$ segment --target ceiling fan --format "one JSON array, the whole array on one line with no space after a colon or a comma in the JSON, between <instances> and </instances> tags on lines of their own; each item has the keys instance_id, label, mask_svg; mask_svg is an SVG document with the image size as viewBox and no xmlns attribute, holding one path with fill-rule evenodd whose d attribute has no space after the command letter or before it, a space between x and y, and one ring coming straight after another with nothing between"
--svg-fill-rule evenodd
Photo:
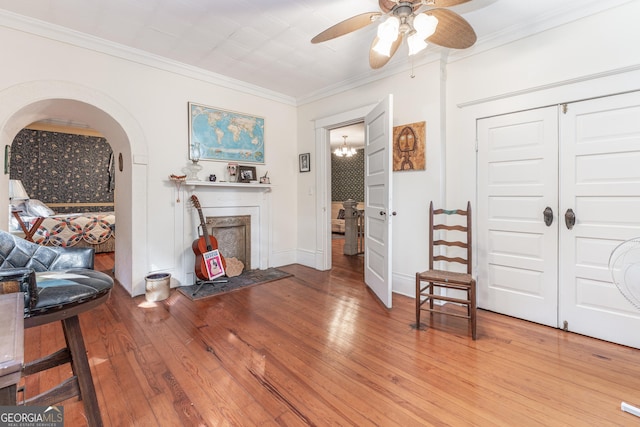
<instances>
[{"instance_id":1,"label":"ceiling fan","mask_svg":"<svg viewBox=\"0 0 640 427\"><path fill-rule=\"evenodd\" d=\"M427 42L448 48L463 49L472 46L476 41L477 37L474 30L468 22L458 14L445 8L465 3L471 0L414 0L410 1L396 0L379 0L379 6L382 12L368 12L351 17L321 32L310 41L314 44L330 40L363 28L377 21L381 21L378 27L377 35L372 42L369 54L369 63L372 69L377 69L383 67L397 51L403 40L407 39L410 57L427 47Z\"/></svg>"}]
</instances>

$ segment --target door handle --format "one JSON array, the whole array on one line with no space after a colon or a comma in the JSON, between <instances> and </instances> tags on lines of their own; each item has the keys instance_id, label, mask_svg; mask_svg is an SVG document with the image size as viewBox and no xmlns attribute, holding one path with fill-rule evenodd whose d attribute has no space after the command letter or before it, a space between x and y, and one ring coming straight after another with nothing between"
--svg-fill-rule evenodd
<instances>
[{"instance_id":1,"label":"door handle","mask_svg":"<svg viewBox=\"0 0 640 427\"><path fill-rule=\"evenodd\" d=\"M379 215L383 216L387 214L385 213L387 212L381 211L380 210Z\"/></svg>"},{"instance_id":2,"label":"door handle","mask_svg":"<svg viewBox=\"0 0 640 427\"><path fill-rule=\"evenodd\" d=\"M543 212L544 221L546 225L547 226L551 226L551 225L553 222L553 212L551 208L547 206Z\"/></svg>"},{"instance_id":3,"label":"door handle","mask_svg":"<svg viewBox=\"0 0 640 427\"><path fill-rule=\"evenodd\" d=\"M565 214L565 222L567 229L571 230L574 226L576 221L576 216L573 210L568 208Z\"/></svg>"}]
</instances>

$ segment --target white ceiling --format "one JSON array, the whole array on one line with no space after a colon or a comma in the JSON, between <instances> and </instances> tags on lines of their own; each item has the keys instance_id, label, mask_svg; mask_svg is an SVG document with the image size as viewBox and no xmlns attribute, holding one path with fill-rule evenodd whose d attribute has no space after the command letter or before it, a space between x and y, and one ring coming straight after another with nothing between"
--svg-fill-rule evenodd
<instances>
[{"instance_id":1,"label":"white ceiling","mask_svg":"<svg viewBox=\"0 0 640 427\"><path fill-rule=\"evenodd\" d=\"M24 20L18 14L100 38L144 54L149 53L273 91L299 103L345 88L386 76L390 73L409 70L410 65L403 47L383 69L371 70L368 65L368 50L375 31L374 25L325 43L311 45L310 38L333 24L359 13L379 10L377 0L67 0L0 0L0 11L12 21ZM450 56L471 54L632 0L473 0L452 8L470 22L479 37L476 45L465 51L451 52ZM432 45L415 58L415 65L437 58L444 49Z\"/></svg>"}]
</instances>

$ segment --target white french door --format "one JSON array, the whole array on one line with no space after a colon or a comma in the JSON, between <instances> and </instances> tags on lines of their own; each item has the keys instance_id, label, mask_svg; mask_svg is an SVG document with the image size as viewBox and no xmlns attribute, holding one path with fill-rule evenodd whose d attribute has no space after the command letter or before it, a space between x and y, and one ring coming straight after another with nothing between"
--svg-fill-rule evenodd
<instances>
[{"instance_id":1,"label":"white french door","mask_svg":"<svg viewBox=\"0 0 640 427\"><path fill-rule=\"evenodd\" d=\"M479 306L498 312L618 343L640 348L640 313L624 299L612 282L608 266L609 253L621 242L640 235L640 93L632 93L478 120L478 264ZM553 211L553 219L548 227L545 222Z\"/></svg>"},{"instance_id":2,"label":"white french door","mask_svg":"<svg viewBox=\"0 0 640 427\"><path fill-rule=\"evenodd\" d=\"M385 99L381 102L365 117L365 146L364 150L365 162L365 207L364 211L365 219L365 249L364 270L365 282L387 308L392 308L392 290L391 223L392 167L390 151L392 146L392 94Z\"/></svg>"}]
</instances>

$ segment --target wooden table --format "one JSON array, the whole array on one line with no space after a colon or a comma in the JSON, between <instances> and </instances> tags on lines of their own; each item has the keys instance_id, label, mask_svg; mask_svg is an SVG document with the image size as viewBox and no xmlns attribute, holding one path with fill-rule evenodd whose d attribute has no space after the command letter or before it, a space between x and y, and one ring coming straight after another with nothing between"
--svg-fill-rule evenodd
<instances>
[{"instance_id":1,"label":"wooden table","mask_svg":"<svg viewBox=\"0 0 640 427\"><path fill-rule=\"evenodd\" d=\"M0 295L0 406L12 406L16 405L16 397L17 385L20 381L24 355L24 296L22 292Z\"/></svg>"},{"instance_id":2,"label":"wooden table","mask_svg":"<svg viewBox=\"0 0 640 427\"><path fill-rule=\"evenodd\" d=\"M22 219L19 214L22 211L18 210L12 210L12 213L25 235L25 239L28 241L33 242L33 235L35 234L42 223L46 217L37 217L34 221L33 225L29 228Z\"/></svg>"}]
</instances>

